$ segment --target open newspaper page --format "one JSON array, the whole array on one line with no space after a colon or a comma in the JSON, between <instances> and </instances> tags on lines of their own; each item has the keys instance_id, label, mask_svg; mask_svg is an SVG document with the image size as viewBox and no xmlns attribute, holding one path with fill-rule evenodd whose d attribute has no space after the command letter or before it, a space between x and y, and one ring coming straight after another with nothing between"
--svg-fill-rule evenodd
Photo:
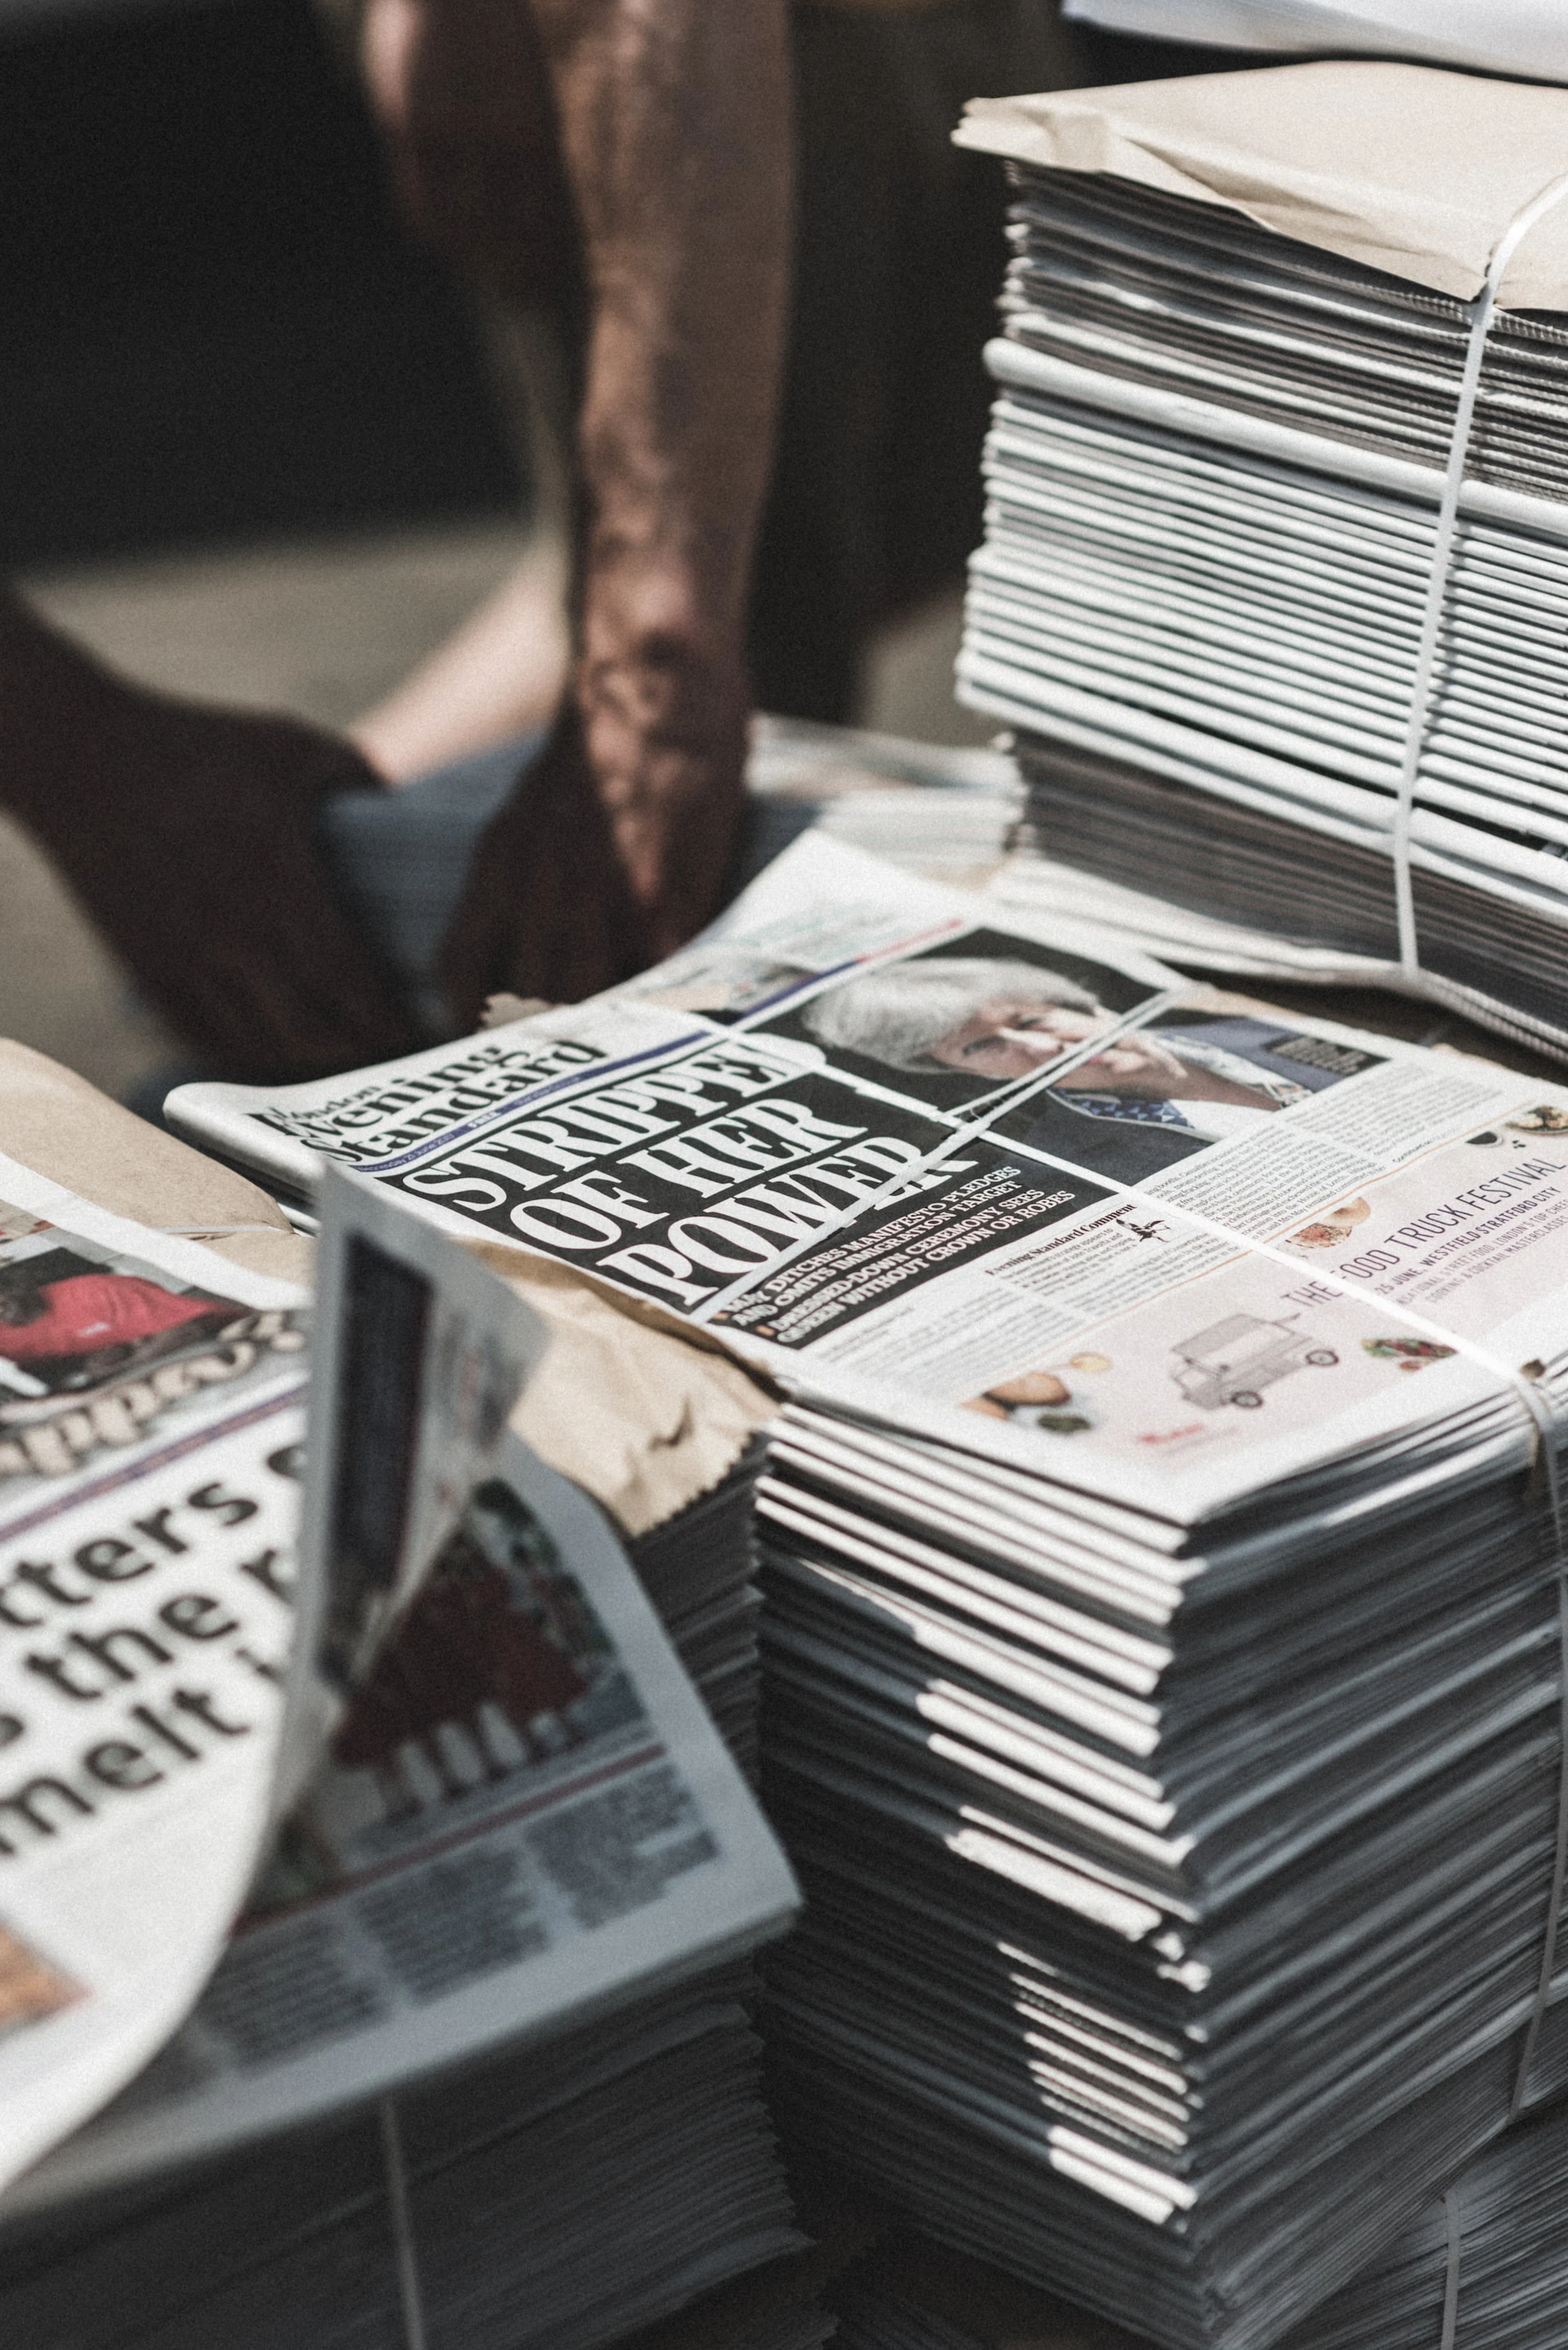
<instances>
[{"instance_id":1,"label":"open newspaper page","mask_svg":"<svg viewBox=\"0 0 1568 2350\"><path fill-rule=\"evenodd\" d=\"M192 2018L130 2094L24 2182L16 2210L400 2087L431 2069L572 2024L754 1947L790 1922L798 1898L784 1856L680 1665L606 1520L587 1499L510 1434L423 1589L337 1724L327 1766L290 1820L268 1874Z\"/></svg>"},{"instance_id":2,"label":"open newspaper page","mask_svg":"<svg viewBox=\"0 0 1568 2350\"><path fill-rule=\"evenodd\" d=\"M777 862L701 941L627 989L379 1071L285 1094L204 1087L173 1097L171 1114L246 1164L306 1184L324 1156L356 1164L452 1227L523 1243L706 1324L801 1389L1186 1523L1284 1475L1471 1407L1516 1378L1551 1373L1568 1277L1568 1092L1494 1066L1220 999L1139 958L1108 959L1066 921L996 928L995 909L908 879L850 849L806 837Z\"/></svg>"},{"instance_id":3,"label":"open newspaper page","mask_svg":"<svg viewBox=\"0 0 1568 2350\"><path fill-rule=\"evenodd\" d=\"M291 1628L304 1396L305 1300L293 1287L249 1274L202 1248L109 1215L10 1161L0 1159L0 2185L111 2096L179 2024L216 1960L259 1855L275 1764Z\"/></svg>"}]
</instances>

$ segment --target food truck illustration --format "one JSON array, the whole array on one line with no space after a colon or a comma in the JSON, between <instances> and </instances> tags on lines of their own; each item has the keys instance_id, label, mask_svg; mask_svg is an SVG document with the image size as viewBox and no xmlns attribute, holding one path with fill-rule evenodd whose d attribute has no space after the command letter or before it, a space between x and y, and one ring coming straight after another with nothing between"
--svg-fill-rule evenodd
<instances>
[{"instance_id":1,"label":"food truck illustration","mask_svg":"<svg viewBox=\"0 0 1568 2350\"><path fill-rule=\"evenodd\" d=\"M1206 1412L1230 1405L1249 1410L1262 1406L1265 1388L1305 1366L1328 1367L1339 1361L1336 1352L1315 1343L1293 1319L1272 1320L1237 1313L1174 1345L1172 1376L1187 1400Z\"/></svg>"}]
</instances>

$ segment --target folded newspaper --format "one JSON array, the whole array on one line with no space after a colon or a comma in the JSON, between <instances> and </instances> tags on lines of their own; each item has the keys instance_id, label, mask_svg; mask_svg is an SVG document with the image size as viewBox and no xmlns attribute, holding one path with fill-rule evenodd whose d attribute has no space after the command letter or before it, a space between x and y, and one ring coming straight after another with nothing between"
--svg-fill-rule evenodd
<instances>
[{"instance_id":1,"label":"folded newspaper","mask_svg":"<svg viewBox=\"0 0 1568 2350\"><path fill-rule=\"evenodd\" d=\"M1568 768L1562 740L1568 560L1568 203L1534 202L1562 189L1568 91L1402 64L1320 64L973 103L959 139L1010 161L1013 255L990 365L1000 389L986 454L986 543L973 560L960 696L1012 726L1044 853L1119 887L1178 901L1210 926L1277 933L1276 962L1317 976L1336 959L1402 968L1404 983L1562 1055L1568 1048ZM1476 307L1494 250L1501 271L1495 310ZM1450 463L1459 467L1451 544L1443 503ZM1471 421L1466 369L1480 354Z\"/></svg>"},{"instance_id":2,"label":"folded newspaper","mask_svg":"<svg viewBox=\"0 0 1568 2350\"><path fill-rule=\"evenodd\" d=\"M601 1513L504 1427L545 1326L504 1285L381 1189L339 1178L326 1187L309 1451L302 1473L304 1295L236 1272L207 1251L110 1216L7 1161L0 1165L0 1474L4 1480L0 1711L13 1771L0 1785L0 2108L9 2192L0 2199L0 2314L6 2340L66 2346L400 2339L514 2345L523 2304L530 2344L597 2345L797 2242L762 2104L740 1961L793 1913L790 1872ZM731 1541L706 1555L727 1601ZM615 2258L582 2256L607 2228Z\"/></svg>"},{"instance_id":3,"label":"folded newspaper","mask_svg":"<svg viewBox=\"0 0 1568 2350\"><path fill-rule=\"evenodd\" d=\"M305 1293L240 1271L197 1246L110 1216L8 1159L0 1160L0 2182L13 2178L121 2087L174 2030L212 1970L260 1853L280 1759L304 1395Z\"/></svg>"},{"instance_id":4,"label":"folded newspaper","mask_svg":"<svg viewBox=\"0 0 1568 2350\"><path fill-rule=\"evenodd\" d=\"M1472 0L1064 0L1063 16L1118 32L1259 52L1358 52L1421 59L1558 81L1568 81L1568 28L1557 0L1488 0L1483 12Z\"/></svg>"},{"instance_id":5,"label":"folded newspaper","mask_svg":"<svg viewBox=\"0 0 1568 2350\"><path fill-rule=\"evenodd\" d=\"M805 1923L769 1964L791 2126L934 2230L1168 2345L1266 2345L1349 2279L1520 2104L1568 2082L1568 2009L1551 2004L1560 1847L1561 1535L1552 1520L1568 1253L1568 1090L1193 987L1064 921L1044 928L901 875L841 844L807 837L693 947L627 988L393 1065L304 1088L186 1087L168 1115L238 1164L306 1198L331 1162L351 1164L451 1230L527 1248L723 1339L790 1393L760 1493L767 1558L770 1801L809 1895Z\"/></svg>"}]
</instances>

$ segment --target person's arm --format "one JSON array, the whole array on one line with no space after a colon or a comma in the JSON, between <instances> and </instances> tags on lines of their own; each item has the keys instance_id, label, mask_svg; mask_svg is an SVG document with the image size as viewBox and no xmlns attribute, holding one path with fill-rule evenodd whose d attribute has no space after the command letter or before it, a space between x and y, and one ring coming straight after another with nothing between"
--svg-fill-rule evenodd
<instances>
[{"instance_id":1,"label":"person's arm","mask_svg":"<svg viewBox=\"0 0 1568 2350\"><path fill-rule=\"evenodd\" d=\"M44 622L18 598L0 587L0 803L38 839L152 1003L187 1043L222 1076L266 1081L316 1076L410 1050L421 1039L410 1013L334 894L314 840L317 805L328 792L379 788L379 780L349 743L290 718L214 708L155 692L118 676Z\"/></svg>"},{"instance_id":2,"label":"person's arm","mask_svg":"<svg viewBox=\"0 0 1568 2350\"><path fill-rule=\"evenodd\" d=\"M530 0L555 92L562 151L583 234L590 317L578 447L584 509L574 690L550 752L485 838L447 943L446 973L458 1009L468 1014L494 988L563 997L583 993L681 942L713 911L735 840L749 708L743 648L749 567L769 470L788 288L792 154L786 0Z\"/></svg>"}]
</instances>

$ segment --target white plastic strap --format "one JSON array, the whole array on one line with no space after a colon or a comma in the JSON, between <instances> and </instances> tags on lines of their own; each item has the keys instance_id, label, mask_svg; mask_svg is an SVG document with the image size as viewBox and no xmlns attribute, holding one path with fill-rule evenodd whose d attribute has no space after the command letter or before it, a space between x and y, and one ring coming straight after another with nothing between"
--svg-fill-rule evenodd
<instances>
[{"instance_id":1,"label":"white plastic strap","mask_svg":"<svg viewBox=\"0 0 1568 2350\"><path fill-rule=\"evenodd\" d=\"M400 2127L394 2100L383 2098L379 2109L395 2265L406 2350L429 2350Z\"/></svg>"},{"instance_id":2,"label":"white plastic strap","mask_svg":"<svg viewBox=\"0 0 1568 2350\"><path fill-rule=\"evenodd\" d=\"M1420 967L1410 869L1410 841L1417 782L1430 728L1438 639L1448 602L1460 494L1466 471L1481 369L1499 291L1510 260L1529 231L1568 193L1568 172L1552 180L1514 215L1493 250L1481 292L1469 306L1470 328L1432 550L1391 835L1400 966L1407 977L1418 977Z\"/></svg>"},{"instance_id":3,"label":"white plastic strap","mask_svg":"<svg viewBox=\"0 0 1568 2350\"><path fill-rule=\"evenodd\" d=\"M1563 1898L1568 1883L1568 1555L1556 1439L1558 1433L1543 1398L1532 1384L1523 1389L1536 1417L1540 1438L1538 1457L1542 1468L1552 1524L1557 1572L1559 1704L1558 1709L1558 1774L1554 1847L1540 1969L1531 2013L1526 2022L1508 2112L1510 2125L1517 2119L1523 2106L1540 2032L1549 2007L1559 1942Z\"/></svg>"},{"instance_id":4,"label":"white plastic strap","mask_svg":"<svg viewBox=\"0 0 1568 2350\"><path fill-rule=\"evenodd\" d=\"M1462 2233L1457 2190L1450 2189L1444 2198L1446 2244L1446 2265L1440 2350L1455 2350L1456 2344L1462 2240Z\"/></svg>"}]
</instances>

